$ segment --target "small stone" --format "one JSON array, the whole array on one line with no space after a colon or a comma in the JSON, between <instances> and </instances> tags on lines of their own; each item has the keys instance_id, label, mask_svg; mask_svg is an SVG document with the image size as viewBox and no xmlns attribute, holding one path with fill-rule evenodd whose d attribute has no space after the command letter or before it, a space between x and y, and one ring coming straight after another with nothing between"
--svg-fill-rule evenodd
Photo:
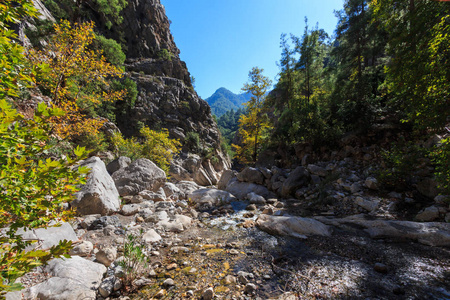
<instances>
[{"instance_id":1,"label":"small stone","mask_svg":"<svg viewBox=\"0 0 450 300\"><path fill-rule=\"evenodd\" d=\"M253 220L249 219L248 219L246 220L245 220L242 226L245 228L251 228L255 226L255 222Z\"/></svg>"},{"instance_id":2,"label":"small stone","mask_svg":"<svg viewBox=\"0 0 450 300\"><path fill-rule=\"evenodd\" d=\"M165 268L170 271L171 270L173 270L177 268L179 266L175 263L171 263L173 264L170 264Z\"/></svg>"},{"instance_id":3,"label":"small stone","mask_svg":"<svg viewBox=\"0 0 450 300\"><path fill-rule=\"evenodd\" d=\"M271 276L267 274L265 274L264 276L263 274L263 279L268 280L272 279L271 278Z\"/></svg>"},{"instance_id":4,"label":"small stone","mask_svg":"<svg viewBox=\"0 0 450 300\"><path fill-rule=\"evenodd\" d=\"M77 255L83 257L85 257L89 255L93 249L93 244L89 241L84 241L79 244L77 244L70 250L69 254L72 256Z\"/></svg>"},{"instance_id":5,"label":"small stone","mask_svg":"<svg viewBox=\"0 0 450 300\"><path fill-rule=\"evenodd\" d=\"M166 293L166 290L164 289L159 290L158 292L154 297L158 299L160 299L164 297Z\"/></svg>"},{"instance_id":6,"label":"small stone","mask_svg":"<svg viewBox=\"0 0 450 300\"><path fill-rule=\"evenodd\" d=\"M352 193L356 193L360 191L361 191L362 188L360 184L359 183L355 183L351 185L350 188L350 192Z\"/></svg>"},{"instance_id":7,"label":"small stone","mask_svg":"<svg viewBox=\"0 0 450 300\"><path fill-rule=\"evenodd\" d=\"M187 296L189 297L193 297L194 295L194 291L192 290L188 290L186 293Z\"/></svg>"},{"instance_id":8,"label":"small stone","mask_svg":"<svg viewBox=\"0 0 450 300\"><path fill-rule=\"evenodd\" d=\"M231 275L228 275L224 278L223 283L225 285L235 284L236 282L236 277L235 277Z\"/></svg>"},{"instance_id":9,"label":"small stone","mask_svg":"<svg viewBox=\"0 0 450 300\"><path fill-rule=\"evenodd\" d=\"M126 216L130 216L135 214L139 212L140 206L137 204L128 204L123 206L121 211L122 215Z\"/></svg>"},{"instance_id":10,"label":"small stone","mask_svg":"<svg viewBox=\"0 0 450 300\"><path fill-rule=\"evenodd\" d=\"M174 280L170 278L169 278L165 280L162 285L163 287L168 288L174 286L175 284Z\"/></svg>"},{"instance_id":11,"label":"small stone","mask_svg":"<svg viewBox=\"0 0 450 300\"><path fill-rule=\"evenodd\" d=\"M151 243L158 242L162 239L160 235L153 229L149 229L142 237L142 240L147 243Z\"/></svg>"},{"instance_id":12,"label":"small stone","mask_svg":"<svg viewBox=\"0 0 450 300\"><path fill-rule=\"evenodd\" d=\"M257 209L255 204L251 204L247 206L246 209L246 210L253 211Z\"/></svg>"},{"instance_id":13,"label":"small stone","mask_svg":"<svg viewBox=\"0 0 450 300\"><path fill-rule=\"evenodd\" d=\"M228 252L232 255L239 255L239 251L235 249L232 249Z\"/></svg>"},{"instance_id":14,"label":"small stone","mask_svg":"<svg viewBox=\"0 0 450 300\"><path fill-rule=\"evenodd\" d=\"M150 269L152 270L149 270L148 275L148 277L152 278L156 278L157 276L157 274L155 270L154 269Z\"/></svg>"},{"instance_id":15,"label":"small stone","mask_svg":"<svg viewBox=\"0 0 450 300\"><path fill-rule=\"evenodd\" d=\"M378 190L378 183L377 179L376 179L372 177L367 177L369 178L366 178L365 182L365 186L370 189L374 190Z\"/></svg>"},{"instance_id":16,"label":"small stone","mask_svg":"<svg viewBox=\"0 0 450 300\"><path fill-rule=\"evenodd\" d=\"M247 283L244 289L244 293L248 294L252 294L257 288L255 284L251 283Z\"/></svg>"},{"instance_id":17,"label":"small stone","mask_svg":"<svg viewBox=\"0 0 450 300\"><path fill-rule=\"evenodd\" d=\"M284 207L284 203L280 202L276 203L275 207L278 208L283 208Z\"/></svg>"},{"instance_id":18,"label":"small stone","mask_svg":"<svg viewBox=\"0 0 450 300\"><path fill-rule=\"evenodd\" d=\"M101 263L107 267L108 267L116 260L117 256L117 249L113 247L106 247L104 248L99 250L96 254L96 260Z\"/></svg>"},{"instance_id":19,"label":"small stone","mask_svg":"<svg viewBox=\"0 0 450 300\"><path fill-rule=\"evenodd\" d=\"M417 220L423 222L428 222L433 221L439 218L439 210L436 206L432 206L426 208L417 214L416 217Z\"/></svg>"},{"instance_id":20,"label":"small stone","mask_svg":"<svg viewBox=\"0 0 450 300\"><path fill-rule=\"evenodd\" d=\"M105 298L109 296L113 291L114 290L115 278L116 277L113 276L109 277L104 280L103 280L98 289L101 296Z\"/></svg>"},{"instance_id":21,"label":"small stone","mask_svg":"<svg viewBox=\"0 0 450 300\"><path fill-rule=\"evenodd\" d=\"M202 296L202 300L209 300L213 299L214 295L214 291L211 287L203 291Z\"/></svg>"},{"instance_id":22,"label":"small stone","mask_svg":"<svg viewBox=\"0 0 450 300\"><path fill-rule=\"evenodd\" d=\"M388 267L384 264L380 263L376 263L374 266L374 270L377 272L384 274L387 274L388 272Z\"/></svg>"},{"instance_id":23,"label":"small stone","mask_svg":"<svg viewBox=\"0 0 450 300\"><path fill-rule=\"evenodd\" d=\"M243 274L239 274L241 275L238 275L238 282L242 284L247 284L248 282L247 278Z\"/></svg>"}]
</instances>

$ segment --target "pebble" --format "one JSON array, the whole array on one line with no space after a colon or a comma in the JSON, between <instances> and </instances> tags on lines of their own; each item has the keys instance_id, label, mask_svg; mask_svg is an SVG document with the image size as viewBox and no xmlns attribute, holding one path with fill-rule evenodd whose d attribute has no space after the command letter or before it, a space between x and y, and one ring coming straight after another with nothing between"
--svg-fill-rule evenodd
<instances>
[{"instance_id":1,"label":"pebble","mask_svg":"<svg viewBox=\"0 0 450 300\"><path fill-rule=\"evenodd\" d=\"M247 283L244 289L244 293L249 294L253 293L257 288L255 284L251 283Z\"/></svg>"},{"instance_id":2,"label":"pebble","mask_svg":"<svg viewBox=\"0 0 450 300\"><path fill-rule=\"evenodd\" d=\"M228 252L232 255L239 255L239 251L235 249L232 249Z\"/></svg>"},{"instance_id":3,"label":"pebble","mask_svg":"<svg viewBox=\"0 0 450 300\"><path fill-rule=\"evenodd\" d=\"M164 289L159 290L158 292L154 297L158 299L159 299L165 296L166 292L166 290Z\"/></svg>"},{"instance_id":4,"label":"pebble","mask_svg":"<svg viewBox=\"0 0 450 300\"><path fill-rule=\"evenodd\" d=\"M214 293L213 288L209 288L205 290L204 291L202 294L202 299L205 300L209 300L213 299L214 295Z\"/></svg>"},{"instance_id":5,"label":"pebble","mask_svg":"<svg viewBox=\"0 0 450 300\"><path fill-rule=\"evenodd\" d=\"M246 209L246 210L253 211L257 209L256 205L255 204L251 204L247 206Z\"/></svg>"},{"instance_id":6,"label":"pebble","mask_svg":"<svg viewBox=\"0 0 450 300\"><path fill-rule=\"evenodd\" d=\"M170 287L174 286L175 284L174 280L170 278L166 279L163 283L162 286L167 288Z\"/></svg>"},{"instance_id":7,"label":"pebble","mask_svg":"<svg viewBox=\"0 0 450 300\"><path fill-rule=\"evenodd\" d=\"M388 273L388 267L384 264L380 263L376 263L374 266L374 270L377 272L384 274Z\"/></svg>"},{"instance_id":8,"label":"pebble","mask_svg":"<svg viewBox=\"0 0 450 300\"><path fill-rule=\"evenodd\" d=\"M283 202L280 202L276 203L275 207L278 208L283 208L284 207L284 203Z\"/></svg>"}]
</instances>

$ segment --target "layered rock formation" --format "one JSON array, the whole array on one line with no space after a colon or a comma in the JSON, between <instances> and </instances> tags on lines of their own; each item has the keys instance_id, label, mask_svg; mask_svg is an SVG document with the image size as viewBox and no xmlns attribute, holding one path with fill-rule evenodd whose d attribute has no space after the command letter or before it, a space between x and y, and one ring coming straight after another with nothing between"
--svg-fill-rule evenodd
<instances>
[{"instance_id":1,"label":"layered rock formation","mask_svg":"<svg viewBox=\"0 0 450 300\"><path fill-rule=\"evenodd\" d=\"M123 37L127 50L126 68L129 75L137 83L138 95L135 106L126 117L117 120L120 129L126 135L132 135L136 133L136 128L132 125L138 122L154 129L165 128L169 130L170 136L184 142L188 133L197 133L204 149L214 149L216 159L214 164L203 159L191 170L187 170L179 160L172 168L172 176L179 180L193 180L202 185L216 184L222 171L230 167L230 162L220 149L219 134L217 126L212 117L209 105L197 95L192 86L190 75L184 62L179 59L179 51L170 32L170 22L166 16L164 7L159 0L130 0L128 5L122 12L124 19L123 23L112 28L106 35L117 39ZM185 146L184 151L186 157L187 150Z\"/></svg>"}]
</instances>

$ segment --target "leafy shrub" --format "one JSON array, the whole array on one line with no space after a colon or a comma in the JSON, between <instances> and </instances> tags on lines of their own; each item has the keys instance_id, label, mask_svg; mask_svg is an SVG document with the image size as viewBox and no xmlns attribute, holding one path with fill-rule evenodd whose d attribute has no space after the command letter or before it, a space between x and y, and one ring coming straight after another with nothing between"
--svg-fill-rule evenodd
<instances>
[{"instance_id":1,"label":"leafy shrub","mask_svg":"<svg viewBox=\"0 0 450 300\"><path fill-rule=\"evenodd\" d=\"M112 143L114 150L118 156L129 156L132 160L142 158L147 158L154 162L154 163L168 174L169 170L169 166L174 154L179 152L181 144L178 140L172 139L169 138L169 134L167 130L163 130L158 132L150 129L145 126L140 130L141 137L140 140L134 137L126 140L120 133L115 133L112 138Z\"/></svg>"},{"instance_id":2,"label":"leafy shrub","mask_svg":"<svg viewBox=\"0 0 450 300\"><path fill-rule=\"evenodd\" d=\"M107 61L113 65L120 67L124 64L126 57L119 43L112 39L109 39L101 35L96 34L94 42L94 46L103 51L103 53Z\"/></svg>"},{"instance_id":3,"label":"leafy shrub","mask_svg":"<svg viewBox=\"0 0 450 300\"><path fill-rule=\"evenodd\" d=\"M196 132L187 132L185 140L185 145L188 149L190 151L194 153L197 153L201 147L200 142L199 134Z\"/></svg>"},{"instance_id":4,"label":"leafy shrub","mask_svg":"<svg viewBox=\"0 0 450 300\"><path fill-rule=\"evenodd\" d=\"M167 49L163 49L158 52L158 57L161 59L171 61L174 55Z\"/></svg>"},{"instance_id":5,"label":"leafy shrub","mask_svg":"<svg viewBox=\"0 0 450 300\"><path fill-rule=\"evenodd\" d=\"M26 120L4 100L0 100L0 189L0 228L5 228L4 234L0 235L0 292L22 288L20 284L15 284L15 280L35 267L43 264L53 257L59 257L66 254L71 246L70 242L65 241L47 251L42 250L24 251L33 242L24 240L18 232L20 228L27 230L38 228L47 228L52 221L64 221L71 217L71 212L63 209L63 204L71 201L80 184L84 183L84 175L88 170L84 168L73 168L77 161L85 155L84 149L78 147L75 151L74 159L69 155L59 159L45 159L46 153L51 146L48 142L50 129L49 120L55 116L62 116L62 111L57 108L48 109L43 102L39 105L33 119Z\"/></svg>"},{"instance_id":6,"label":"leafy shrub","mask_svg":"<svg viewBox=\"0 0 450 300\"><path fill-rule=\"evenodd\" d=\"M145 244L142 239L142 230L139 235L129 234L123 246L124 251L123 255L124 259L119 262L119 265L123 268L124 272L122 279L124 286L128 288L133 288L132 284L135 279L141 276L147 266L147 259L145 253Z\"/></svg>"},{"instance_id":7,"label":"leafy shrub","mask_svg":"<svg viewBox=\"0 0 450 300\"><path fill-rule=\"evenodd\" d=\"M82 135L84 136L79 137L79 140L75 142L80 146L85 147L87 151L92 154L95 154L99 152L103 152L107 150L108 146L107 141L103 132L92 132Z\"/></svg>"},{"instance_id":8,"label":"leafy shrub","mask_svg":"<svg viewBox=\"0 0 450 300\"><path fill-rule=\"evenodd\" d=\"M379 171L378 180L387 187L401 190L406 188L411 184L411 180L417 168L417 162L427 157L425 150L417 145L413 142L402 142L393 146L389 151L385 151L382 153L385 166L382 170Z\"/></svg>"},{"instance_id":9,"label":"leafy shrub","mask_svg":"<svg viewBox=\"0 0 450 300\"><path fill-rule=\"evenodd\" d=\"M445 138L447 139L442 140L441 144L435 147L431 153L431 157L435 165L435 175L438 182L438 187L442 189L446 193L450 193L450 138Z\"/></svg>"}]
</instances>

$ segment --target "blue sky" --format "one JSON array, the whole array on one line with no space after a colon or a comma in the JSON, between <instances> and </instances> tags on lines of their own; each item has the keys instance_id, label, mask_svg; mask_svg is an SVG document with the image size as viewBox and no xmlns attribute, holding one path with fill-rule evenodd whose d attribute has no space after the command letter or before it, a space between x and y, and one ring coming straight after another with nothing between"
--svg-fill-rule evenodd
<instances>
[{"instance_id":1,"label":"blue sky","mask_svg":"<svg viewBox=\"0 0 450 300\"><path fill-rule=\"evenodd\" d=\"M303 18L308 17L309 28L314 27L317 22L331 36L338 22L333 11L342 9L344 0L160 0L166 9L167 16L172 21L171 31L177 45L181 52L180 57L186 62L189 72L196 78L195 89L204 100L220 87L224 87L235 93L239 93L244 83L248 81L248 73L252 67L257 66L264 69L264 74L275 82L279 69L276 63L280 59L281 51L279 47L281 33L291 33L297 36L302 36L305 23Z\"/></svg>"}]
</instances>

